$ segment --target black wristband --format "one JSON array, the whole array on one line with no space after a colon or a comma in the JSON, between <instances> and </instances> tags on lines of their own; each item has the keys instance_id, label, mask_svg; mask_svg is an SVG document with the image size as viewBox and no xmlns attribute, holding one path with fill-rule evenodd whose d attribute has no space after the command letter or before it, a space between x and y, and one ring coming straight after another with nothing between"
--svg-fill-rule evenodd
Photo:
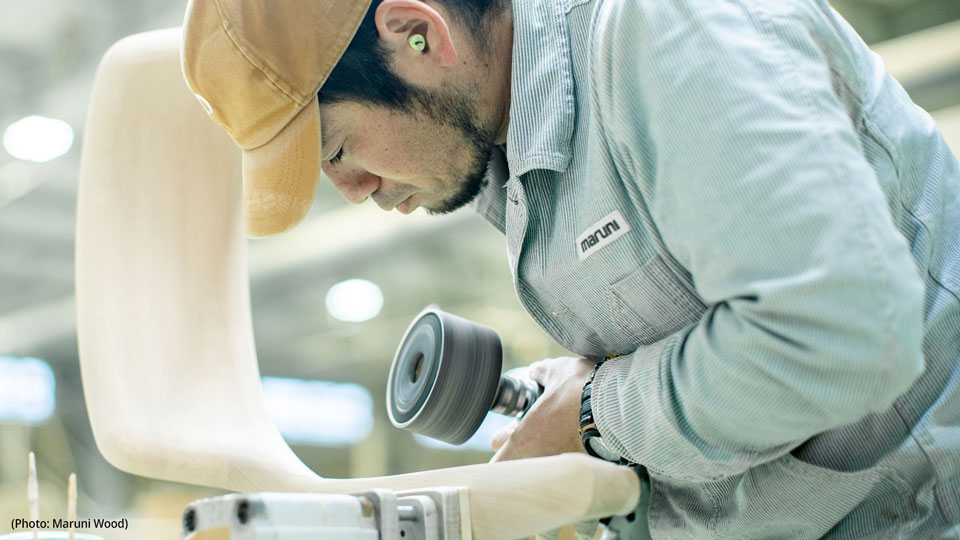
<instances>
[{"instance_id":1,"label":"black wristband","mask_svg":"<svg viewBox=\"0 0 960 540\"><path fill-rule=\"evenodd\" d=\"M589 440L600 436L600 434L593 417L591 402L592 390L592 384L598 370L602 363L597 363L584 386L581 397L581 404L579 420L579 431L582 444L586 452L592 456L603 459L593 448Z\"/></svg>"},{"instance_id":2,"label":"black wristband","mask_svg":"<svg viewBox=\"0 0 960 540\"><path fill-rule=\"evenodd\" d=\"M595 439L602 444L601 435L597 427L593 416L591 399L592 401L593 383L602 362L599 362L595 367L590 376L585 384L582 392L579 424L581 440L582 445L588 454L594 457L622 465L633 465L633 463L619 455L614 451L605 445L602 446L611 454L617 457L606 456L600 455L595 449L591 441Z\"/></svg>"}]
</instances>

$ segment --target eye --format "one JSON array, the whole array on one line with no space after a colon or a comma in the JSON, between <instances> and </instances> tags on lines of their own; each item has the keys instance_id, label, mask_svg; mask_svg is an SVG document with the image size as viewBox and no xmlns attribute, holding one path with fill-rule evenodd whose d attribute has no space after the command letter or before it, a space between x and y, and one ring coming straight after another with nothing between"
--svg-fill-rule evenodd
<instances>
[{"instance_id":1,"label":"eye","mask_svg":"<svg viewBox=\"0 0 960 540\"><path fill-rule=\"evenodd\" d=\"M342 145L336 155L329 160L331 164L336 164L340 162L343 156L343 148Z\"/></svg>"}]
</instances>

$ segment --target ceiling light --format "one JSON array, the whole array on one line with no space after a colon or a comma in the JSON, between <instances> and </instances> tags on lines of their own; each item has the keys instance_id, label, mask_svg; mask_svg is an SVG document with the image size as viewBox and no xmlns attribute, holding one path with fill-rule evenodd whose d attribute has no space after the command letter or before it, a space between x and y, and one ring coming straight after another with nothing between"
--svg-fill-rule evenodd
<instances>
[{"instance_id":1,"label":"ceiling light","mask_svg":"<svg viewBox=\"0 0 960 540\"><path fill-rule=\"evenodd\" d=\"M341 321L354 322L363 322L376 316L381 310L383 303L383 296L380 288L375 284L369 281L360 279L352 279L337 284L331 287L326 296L326 306L330 315Z\"/></svg>"},{"instance_id":2,"label":"ceiling light","mask_svg":"<svg viewBox=\"0 0 960 540\"><path fill-rule=\"evenodd\" d=\"M12 156L20 159L42 163L50 161L65 154L71 148L74 137L73 131L69 124L61 120L39 116L29 116L10 125L4 133L3 140L4 149Z\"/></svg>"}]
</instances>

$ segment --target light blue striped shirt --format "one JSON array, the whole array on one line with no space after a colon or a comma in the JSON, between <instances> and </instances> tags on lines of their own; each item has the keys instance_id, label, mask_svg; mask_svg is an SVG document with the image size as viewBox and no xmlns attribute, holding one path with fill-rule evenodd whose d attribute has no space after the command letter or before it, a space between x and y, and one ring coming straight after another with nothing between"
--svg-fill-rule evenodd
<instances>
[{"instance_id":1,"label":"light blue striped shirt","mask_svg":"<svg viewBox=\"0 0 960 540\"><path fill-rule=\"evenodd\" d=\"M600 368L593 389L593 411L604 441L649 473L648 527L655 538L960 538L960 166L927 113L915 106L846 22L822 0L513 0L514 26L512 97L506 155L496 155L475 209L506 234L508 258L521 302L547 333L569 350L592 358L620 354Z\"/></svg>"}]
</instances>

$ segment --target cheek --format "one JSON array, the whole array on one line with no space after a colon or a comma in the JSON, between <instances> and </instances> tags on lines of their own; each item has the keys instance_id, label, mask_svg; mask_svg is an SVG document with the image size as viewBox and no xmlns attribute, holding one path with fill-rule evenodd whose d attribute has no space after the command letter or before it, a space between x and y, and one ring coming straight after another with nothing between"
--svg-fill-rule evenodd
<instances>
[{"instance_id":1,"label":"cheek","mask_svg":"<svg viewBox=\"0 0 960 540\"><path fill-rule=\"evenodd\" d=\"M433 181L429 179L452 176L450 171L459 170L457 165L463 158L463 139L453 130L425 119L413 119L400 115L357 124L355 144L361 164L373 174L407 183L419 185Z\"/></svg>"},{"instance_id":2,"label":"cheek","mask_svg":"<svg viewBox=\"0 0 960 540\"><path fill-rule=\"evenodd\" d=\"M409 138L400 137L396 138L378 136L368 141L363 152L369 170L379 175L388 177L418 175L423 173L427 164L425 159L422 145L412 144Z\"/></svg>"}]
</instances>

